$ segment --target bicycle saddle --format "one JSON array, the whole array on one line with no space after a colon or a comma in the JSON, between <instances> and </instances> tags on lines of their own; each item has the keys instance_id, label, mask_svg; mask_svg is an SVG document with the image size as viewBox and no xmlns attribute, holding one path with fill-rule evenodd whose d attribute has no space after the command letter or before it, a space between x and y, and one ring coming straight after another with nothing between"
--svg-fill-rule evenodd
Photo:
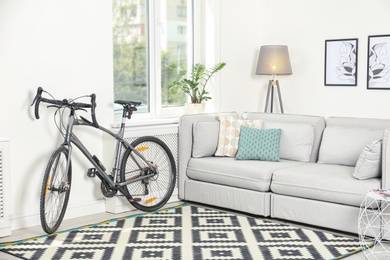
<instances>
[{"instance_id":1,"label":"bicycle saddle","mask_svg":"<svg viewBox=\"0 0 390 260\"><path fill-rule=\"evenodd\" d=\"M131 105L137 107L135 106L139 106L143 103L139 101L131 101L119 100L115 100L114 103L119 104L124 106L125 105Z\"/></svg>"}]
</instances>

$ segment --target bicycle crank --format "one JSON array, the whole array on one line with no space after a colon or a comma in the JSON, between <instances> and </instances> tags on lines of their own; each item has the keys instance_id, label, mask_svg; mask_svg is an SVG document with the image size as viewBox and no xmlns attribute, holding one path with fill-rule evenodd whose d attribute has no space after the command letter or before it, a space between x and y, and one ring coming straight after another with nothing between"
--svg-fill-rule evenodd
<instances>
[{"instance_id":1,"label":"bicycle crank","mask_svg":"<svg viewBox=\"0 0 390 260\"><path fill-rule=\"evenodd\" d=\"M105 181L102 181L101 184L101 188L102 194L106 197L111 198L111 197L115 196L118 190L116 189L111 188Z\"/></svg>"}]
</instances>

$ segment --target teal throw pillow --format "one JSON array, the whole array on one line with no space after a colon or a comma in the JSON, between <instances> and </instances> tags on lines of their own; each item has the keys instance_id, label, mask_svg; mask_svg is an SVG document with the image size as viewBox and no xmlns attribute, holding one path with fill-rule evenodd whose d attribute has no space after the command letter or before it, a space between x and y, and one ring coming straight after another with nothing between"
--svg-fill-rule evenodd
<instances>
[{"instance_id":1,"label":"teal throw pillow","mask_svg":"<svg viewBox=\"0 0 390 260\"><path fill-rule=\"evenodd\" d=\"M279 157L280 145L281 129L260 129L241 126L240 131L239 143L238 150L236 157L237 160L252 160L273 161L277 162L281 158Z\"/></svg>"}]
</instances>

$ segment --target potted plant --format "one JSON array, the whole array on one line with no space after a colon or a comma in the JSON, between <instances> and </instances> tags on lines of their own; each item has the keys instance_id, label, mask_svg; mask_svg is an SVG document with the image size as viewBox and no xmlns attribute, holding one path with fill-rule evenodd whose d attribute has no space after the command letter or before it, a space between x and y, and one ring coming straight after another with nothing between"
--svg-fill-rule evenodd
<instances>
[{"instance_id":1,"label":"potted plant","mask_svg":"<svg viewBox=\"0 0 390 260\"><path fill-rule=\"evenodd\" d=\"M171 83L169 87L179 88L187 94L190 98L191 103L186 104L186 113L201 113L204 111L204 107L205 103L202 101L206 101L210 99L209 93L206 89L206 86L210 78L217 72L224 68L226 64L225 62L221 62L214 65L211 69L206 69L204 65L199 63L195 64L193 68L189 78L185 78Z\"/></svg>"}]
</instances>

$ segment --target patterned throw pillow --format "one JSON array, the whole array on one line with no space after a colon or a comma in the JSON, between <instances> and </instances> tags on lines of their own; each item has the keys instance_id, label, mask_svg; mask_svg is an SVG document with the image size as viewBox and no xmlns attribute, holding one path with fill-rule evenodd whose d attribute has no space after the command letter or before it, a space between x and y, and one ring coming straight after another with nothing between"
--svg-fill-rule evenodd
<instances>
[{"instance_id":1,"label":"patterned throw pillow","mask_svg":"<svg viewBox=\"0 0 390 260\"><path fill-rule=\"evenodd\" d=\"M240 135L239 148L236 157L237 160L252 160L273 161L277 162L280 158L279 157L280 145L281 129L259 129L242 126Z\"/></svg>"},{"instance_id":2,"label":"patterned throw pillow","mask_svg":"<svg viewBox=\"0 0 390 260\"><path fill-rule=\"evenodd\" d=\"M225 115L220 114L219 117L220 125L219 132L219 136L217 149L214 155L216 156L220 156L235 157L238 149L238 145L240 133L240 129L241 125L249 127L262 128L263 120L242 120L230 115L231 114Z\"/></svg>"}]
</instances>

